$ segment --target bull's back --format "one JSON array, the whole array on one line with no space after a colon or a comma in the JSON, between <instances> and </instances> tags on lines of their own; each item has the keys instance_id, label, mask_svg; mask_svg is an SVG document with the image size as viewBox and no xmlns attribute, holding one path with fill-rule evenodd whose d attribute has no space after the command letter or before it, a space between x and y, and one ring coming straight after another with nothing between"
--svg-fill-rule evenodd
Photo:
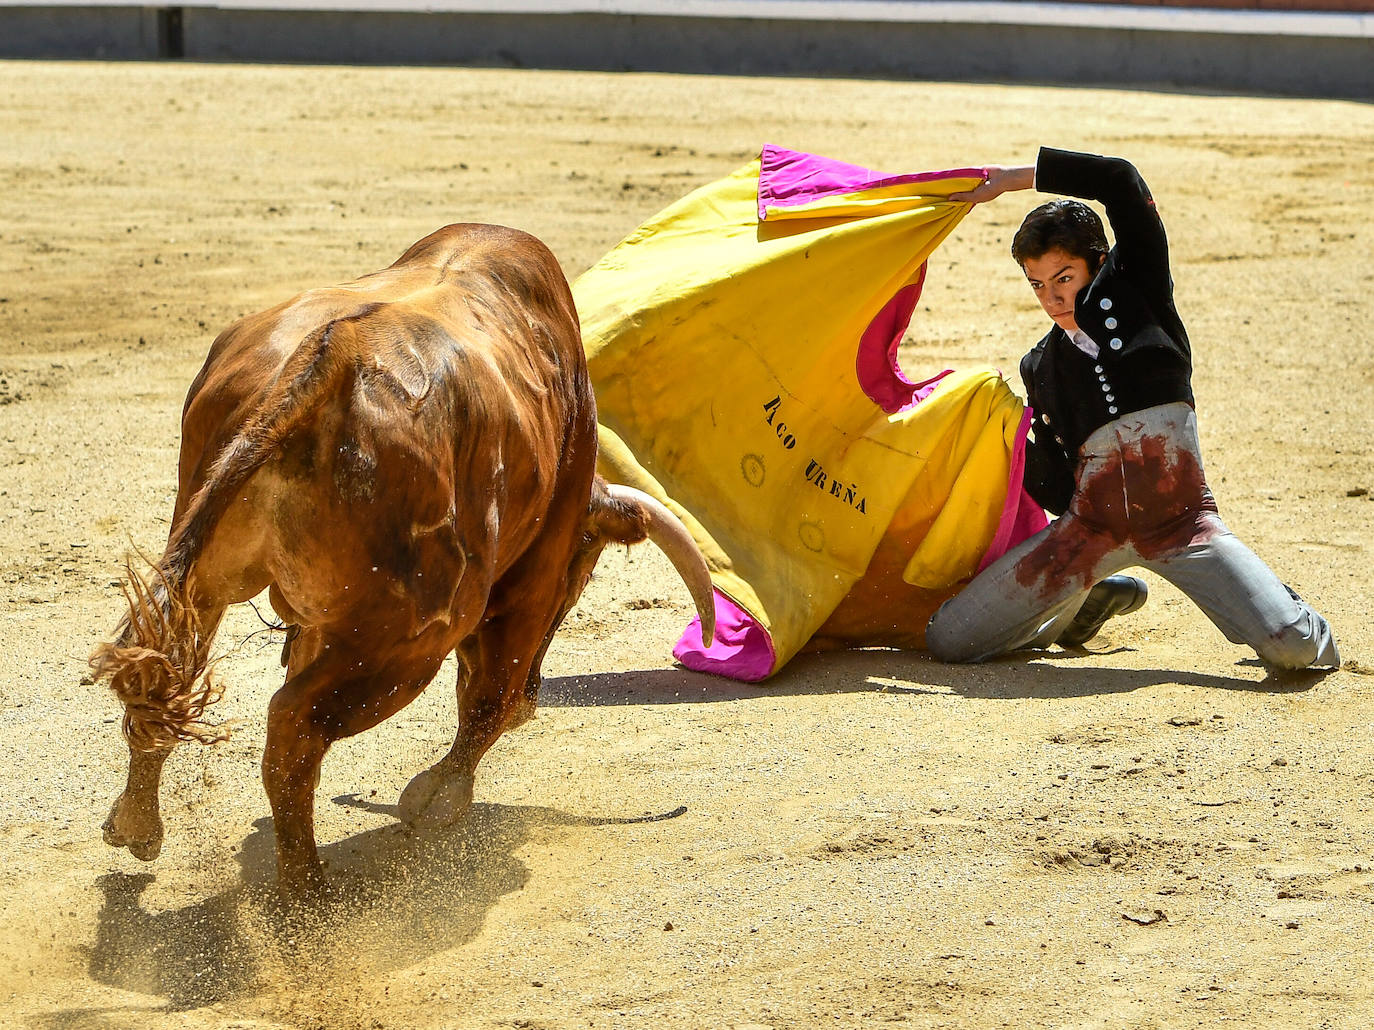
<instances>
[{"instance_id":1,"label":"bull's back","mask_svg":"<svg viewBox=\"0 0 1374 1030\"><path fill-rule=\"evenodd\" d=\"M571 293L552 253L527 233L487 226L449 226L416 243L393 266L344 285L316 290L235 324L217 340L186 402L179 510L216 472L215 463L254 433L271 453L242 492L248 500L236 535L256 542L257 561L285 581L303 607L328 607L328 598L309 601L311 568L352 552L375 574L394 573L393 588L420 590L423 607L440 606L450 586L434 575L420 583L420 570L463 566L500 506L502 553L489 556L494 568L512 561L538 532L560 475L582 476L590 490L591 469L564 469L565 454L594 452L595 414ZM323 594L345 589L347 574L341 573Z\"/></svg>"},{"instance_id":2,"label":"bull's back","mask_svg":"<svg viewBox=\"0 0 1374 1030\"><path fill-rule=\"evenodd\" d=\"M591 400L573 298L555 258L538 239L505 226L448 225L411 246L392 266L343 285L311 290L272 308L237 320L215 340L188 394L183 415L182 482L203 482L211 463L236 434L270 408L292 376L330 361L364 371L366 381L417 400L466 390L457 377L473 377L478 397L492 394L498 379L527 408L548 391Z\"/></svg>"}]
</instances>

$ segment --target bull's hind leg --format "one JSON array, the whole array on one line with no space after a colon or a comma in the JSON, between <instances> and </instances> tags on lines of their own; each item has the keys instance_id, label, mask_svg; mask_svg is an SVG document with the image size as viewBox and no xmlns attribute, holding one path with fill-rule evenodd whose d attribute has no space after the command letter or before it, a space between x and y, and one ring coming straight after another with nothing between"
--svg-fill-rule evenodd
<instances>
[{"instance_id":1,"label":"bull's hind leg","mask_svg":"<svg viewBox=\"0 0 1374 1030\"><path fill-rule=\"evenodd\" d=\"M159 796L162 766L179 740L217 740L224 734L200 722L205 709L219 694L204 672L209 648L224 607L199 600L193 604L187 589L174 590L165 579L150 581L130 570L129 612L117 641L98 647L91 660L97 679L108 680L112 691L125 705L124 730L130 757L126 783L102 825L102 838L112 847L125 848L139 860L151 861L160 854L164 837Z\"/></svg>"},{"instance_id":2,"label":"bull's hind leg","mask_svg":"<svg viewBox=\"0 0 1374 1030\"><path fill-rule=\"evenodd\" d=\"M443 656L411 646L402 654L371 649L366 655L339 640L323 641L307 630L292 649L287 681L269 703L267 736L262 763L263 781L273 813L280 885L288 895L300 895L324 883L314 832L314 803L321 762L332 742L372 728L416 698L438 670ZM305 655L318 656L306 664Z\"/></svg>"},{"instance_id":3,"label":"bull's hind leg","mask_svg":"<svg viewBox=\"0 0 1374 1030\"><path fill-rule=\"evenodd\" d=\"M126 786L113 805L102 827L103 839L109 846L127 848L134 857L144 861L151 861L159 855L164 837L164 831L159 809L159 792L161 771L171 748L148 752L130 749L130 761Z\"/></svg>"}]
</instances>

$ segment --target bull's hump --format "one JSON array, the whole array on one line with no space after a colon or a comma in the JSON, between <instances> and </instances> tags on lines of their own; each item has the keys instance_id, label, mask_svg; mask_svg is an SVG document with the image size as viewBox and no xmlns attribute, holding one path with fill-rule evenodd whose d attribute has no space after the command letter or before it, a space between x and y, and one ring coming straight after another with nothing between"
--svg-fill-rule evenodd
<instances>
[{"instance_id":1,"label":"bull's hump","mask_svg":"<svg viewBox=\"0 0 1374 1030\"><path fill-rule=\"evenodd\" d=\"M421 265L433 268L442 268L464 261L508 263L512 260L531 260L541 264L557 265L556 260L540 240L524 231L501 225L478 223L456 223L442 227L414 244L391 267L395 269L410 265Z\"/></svg>"}]
</instances>

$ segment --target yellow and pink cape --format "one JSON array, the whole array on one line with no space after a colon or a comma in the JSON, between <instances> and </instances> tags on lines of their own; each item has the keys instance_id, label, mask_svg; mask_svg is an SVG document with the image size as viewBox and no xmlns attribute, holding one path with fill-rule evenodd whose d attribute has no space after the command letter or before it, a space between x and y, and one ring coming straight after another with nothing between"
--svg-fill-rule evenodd
<instances>
[{"instance_id":1,"label":"yellow and pink cape","mask_svg":"<svg viewBox=\"0 0 1374 1030\"><path fill-rule=\"evenodd\" d=\"M712 571L718 610L717 639L704 643L694 620L673 652L686 667L757 681L774 674L807 643L921 646L928 614L985 564L1045 524L1045 515L1020 488L1028 412L995 370L984 366L910 382L897 363L897 350L919 296L928 258L971 207L948 197L981 181L982 169L889 175L768 145L758 160L682 199L648 220L577 280L574 290L599 409L602 475L656 495L678 514L695 536Z\"/></svg>"}]
</instances>

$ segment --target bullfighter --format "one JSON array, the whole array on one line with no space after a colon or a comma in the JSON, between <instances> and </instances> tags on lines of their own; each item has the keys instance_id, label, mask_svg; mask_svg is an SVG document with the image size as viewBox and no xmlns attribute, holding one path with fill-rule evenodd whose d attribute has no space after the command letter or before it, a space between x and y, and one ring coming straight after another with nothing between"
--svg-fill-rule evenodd
<instances>
[{"instance_id":1,"label":"bullfighter","mask_svg":"<svg viewBox=\"0 0 1374 1030\"><path fill-rule=\"evenodd\" d=\"M929 652L945 662L974 662L1026 648L1082 643L1111 616L1134 610L1144 599L1145 583L1117 572L1137 565L1158 574L1184 592L1232 642L1250 645L1270 669L1337 668L1341 661L1329 624L1226 527L1207 483L1199 450L1189 337L1175 308L1166 234L1149 189L1133 164L1122 159L1041 147L1035 165L987 168L981 185L949 199L985 203L1006 192L1033 188L1061 196L1030 211L1011 243L1013 257L1054 325L1022 360L1020 370L1035 420L1026 460L1026 490L1058 519L993 562L932 616L925 636ZM1101 219L1082 199L1103 203L1115 240L1109 247Z\"/></svg>"}]
</instances>

